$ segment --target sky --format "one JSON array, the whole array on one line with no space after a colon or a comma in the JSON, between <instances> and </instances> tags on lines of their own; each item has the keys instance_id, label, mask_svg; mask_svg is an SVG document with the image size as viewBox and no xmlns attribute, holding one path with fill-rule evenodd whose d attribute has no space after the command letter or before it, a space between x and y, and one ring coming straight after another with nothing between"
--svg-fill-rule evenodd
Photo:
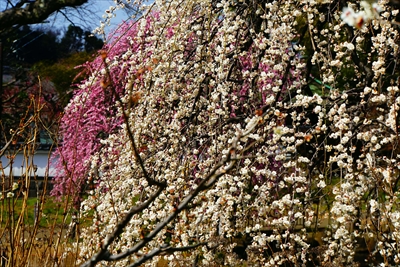
<instances>
[{"instance_id":1,"label":"sky","mask_svg":"<svg viewBox=\"0 0 400 267\"><path fill-rule=\"evenodd\" d=\"M38 27L47 29L50 28L53 30L58 30L62 31L67 29L71 22L85 30L92 30L99 26L106 9L114 5L113 0L89 0L87 4L86 4L77 8L78 9L70 8L65 9L61 12L57 12L44 21L46 22L40 24L36 24L32 27ZM109 32L110 30L118 26L118 24L124 20L128 19L128 15L123 11L118 11L117 16L113 18L111 27L106 28ZM0 0L0 11L4 10L7 6L7 1L3 0Z\"/></svg>"},{"instance_id":2,"label":"sky","mask_svg":"<svg viewBox=\"0 0 400 267\"><path fill-rule=\"evenodd\" d=\"M95 28L100 26L100 21L104 19L101 17L105 14L105 10L109 9L110 6L115 6L114 1L112 0L90 0L85 4L77 8L67 8L59 12L57 12L44 21L44 23L32 25L30 26L40 28L44 30L51 30L54 32L60 32L60 35L67 30L68 26L72 23L86 31L93 31ZM112 19L112 23L111 26L106 27L106 35L118 26L123 21L129 19L129 17L122 9L116 12L116 17ZM14 2L18 0L0 0L0 11L4 10L8 6L7 2L9 1ZM144 2L148 5L154 2L154 0L145 0Z\"/></svg>"},{"instance_id":3,"label":"sky","mask_svg":"<svg viewBox=\"0 0 400 267\"><path fill-rule=\"evenodd\" d=\"M102 16L105 14L105 10L114 5L112 0L89 0L89 2L83 6L77 11L71 8L65 10L66 17L59 13L52 16L47 20L47 24L51 27L54 27L62 30L67 28L71 23L71 21L82 28L86 30L92 30L100 25L100 21L102 20ZM112 25L108 27L108 31L110 31L123 21L128 19L128 15L123 11L119 10L116 17L112 19Z\"/></svg>"}]
</instances>

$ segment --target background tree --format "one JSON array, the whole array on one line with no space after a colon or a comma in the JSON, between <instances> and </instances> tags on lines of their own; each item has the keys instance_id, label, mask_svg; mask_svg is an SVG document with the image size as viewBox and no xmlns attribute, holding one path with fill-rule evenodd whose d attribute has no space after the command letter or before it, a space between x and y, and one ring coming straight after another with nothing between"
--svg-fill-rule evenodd
<instances>
[{"instance_id":1,"label":"background tree","mask_svg":"<svg viewBox=\"0 0 400 267\"><path fill-rule=\"evenodd\" d=\"M3 55L6 59L9 76L13 77L3 85L4 91L2 98L4 111L2 120L4 129L16 129L29 106L33 96L38 97L42 99L42 103L48 111L42 113L46 118L46 126L55 125L63 108L70 99L74 81L77 83L85 76L81 69L76 67L91 59L93 50L101 48L102 42L99 38L93 37L88 37L89 33L84 31L76 26L69 26L70 30L65 33L61 39L58 39L59 34L53 32L37 29L32 31L28 25L23 27L14 29L4 36L4 51L9 51ZM4 131L7 137L9 131ZM53 115L49 116L50 110ZM90 51L85 51L86 47ZM78 37L75 33L79 33Z\"/></svg>"},{"instance_id":2,"label":"background tree","mask_svg":"<svg viewBox=\"0 0 400 267\"><path fill-rule=\"evenodd\" d=\"M82 51L84 48L85 37L84 32L80 27L69 25L67 30L60 42L60 48L62 52L69 54L75 52ZM101 48L102 43L99 47Z\"/></svg>"},{"instance_id":3,"label":"background tree","mask_svg":"<svg viewBox=\"0 0 400 267\"><path fill-rule=\"evenodd\" d=\"M59 45L58 37L60 33L56 32L39 30L33 30L28 26L26 26L21 29L14 30L15 33L10 35L5 35L3 43L4 44L5 58L8 66L15 67L29 68L31 66L35 63L42 61L49 61L53 62L60 58Z\"/></svg>"},{"instance_id":4,"label":"background tree","mask_svg":"<svg viewBox=\"0 0 400 267\"><path fill-rule=\"evenodd\" d=\"M35 63L32 69L40 75L52 81L59 95L59 100L64 107L68 102L76 85L83 79L86 77L85 67L81 66L93 59L93 54L103 46L103 41L99 38L94 36L89 32L84 30L77 26L70 25L61 39L56 45L57 54L57 59L52 61L47 60L43 60Z\"/></svg>"}]
</instances>

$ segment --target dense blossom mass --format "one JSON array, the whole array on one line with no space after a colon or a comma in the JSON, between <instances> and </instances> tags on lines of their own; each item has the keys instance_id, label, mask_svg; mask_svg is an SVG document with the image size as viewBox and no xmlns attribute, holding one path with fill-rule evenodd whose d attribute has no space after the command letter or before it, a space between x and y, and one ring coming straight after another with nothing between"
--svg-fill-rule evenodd
<instances>
[{"instance_id":1,"label":"dense blossom mass","mask_svg":"<svg viewBox=\"0 0 400 267\"><path fill-rule=\"evenodd\" d=\"M64 143L59 152L61 174L55 192L66 193L89 182L94 185L81 204L82 216L93 217L93 226L83 229L79 249L81 262L111 261L116 266L153 266L162 260L173 266L312 266L350 266L357 261L357 254L364 249L362 263L400 265L399 156L399 59L398 8L384 0L377 3L349 1L248 1L221 0L159 1L143 9L143 17L122 25L96 61L87 65L92 68L92 74L81 87L66 110L62 130Z\"/></svg>"},{"instance_id":2,"label":"dense blossom mass","mask_svg":"<svg viewBox=\"0 0 400 267\"><path fill-rule=\"evenodd\" d=\"M125 93L125 85L121 77L125 77L129 72L128 62L121 64L115 64L121 55L128 50L135 54L139 52L141 43L132 43L132 39L126 38L119 40L118 34L122 35L128 30L132 35L136 35L138 31L138 25L125 25L114 32L117 36L114 41L118 42L118 46L110 45L105 45L104 50L100 51L101 55L92 62L88 62L81 66L84 72L94 73L93 78L85 81L76 92L74 97L65 110L60 129L62 136L62 144L55 153L54 158L58 158L56 165L59 174L55 177L55 187L52 193L58 196L66 194L77 196L81 191L85 189L85 183L88 176L88 171L91 165L90 158L94 153L99 151L103 144L99 142L110 134L116 131L122 122L122 118L115 105L115 101ZM130 58L129 66L140 63ZM114 65L108 65L111 57L114 61ZM109 90L108 86L112 86L113 90Z\"/></svg>"}]
</instances>

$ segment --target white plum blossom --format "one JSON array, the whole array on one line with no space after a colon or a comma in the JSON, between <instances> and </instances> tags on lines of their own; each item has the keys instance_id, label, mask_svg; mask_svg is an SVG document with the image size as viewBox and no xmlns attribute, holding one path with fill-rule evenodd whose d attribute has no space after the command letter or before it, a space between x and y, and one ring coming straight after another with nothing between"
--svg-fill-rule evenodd
<instances>
[{"instance_id":1,"label":"white plum blossom","mask_svg":"<svg viewBox=\"0 0 400 267\"><path fill-rule=\"evenodd\" d=\"M362 1L361 0L360 5L363 9L362 11L357 12L356 13L352 7L344 7L341 15L341 19L347 24L352 27L359 28L363 27L365 24L374 19L378 17L379 15L383 10L381 6L377 3L376 2L371 4L367 1Z\"/></svg>"},{"instance_id":2,"label":"white plum blossom","mask_svg":"<svg viewBox=\"0 0 400 267\"><path fill-rule=\"evenodd\" d=\"M14 191L18 189L18 183L14 182L12 186L12 191Z\"/></svg>"}]
</instances>

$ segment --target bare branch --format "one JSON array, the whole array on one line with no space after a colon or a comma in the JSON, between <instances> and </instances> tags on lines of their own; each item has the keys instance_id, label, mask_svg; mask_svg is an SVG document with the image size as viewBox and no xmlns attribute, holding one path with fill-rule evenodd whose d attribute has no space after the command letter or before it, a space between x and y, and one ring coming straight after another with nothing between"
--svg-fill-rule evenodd
<instances>
[{"instance_id":1,"label":"bare branch","mask_svg":"<svg viewBox=\"0 0 400 267\"><path fill-rule=\"evenodd\" d=\"M171 254L175 252L182 251L186 251L191 250L200 246L206 245L205 241L204 243L200 243L189 246L179 247L173 247L165 245L155 249L150 252L139 259L129 266L130 267L140 266L140 265L158 255L163 254Z\"/></svg>"},{"instance_id":2,"label":"bare branch","mask_svg":"<svg viewBox=\"0 0 400 267\"><path fill-rule=\"evenodd\" d=\"M23 1L13 7L6 10L0 13L0 24L2 28L0 32L3 32L15 25L23 25L39 23L46 19L53 13L57 11L66 7L74 7L79 6L89 1L87 0L56 0L42 1L36 0L38 1Z\"/></svg>"}]
</instances>

